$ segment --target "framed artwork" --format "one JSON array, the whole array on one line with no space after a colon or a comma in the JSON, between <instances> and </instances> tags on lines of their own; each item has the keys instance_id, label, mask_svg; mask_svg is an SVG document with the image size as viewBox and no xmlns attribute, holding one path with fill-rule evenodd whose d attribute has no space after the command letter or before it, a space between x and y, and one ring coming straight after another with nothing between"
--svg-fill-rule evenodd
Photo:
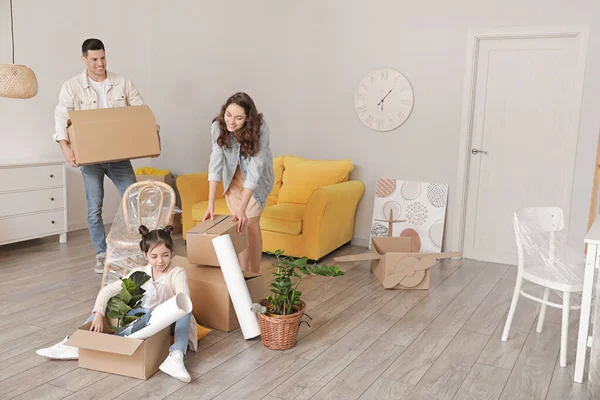
<instances>
[{"instance_id":1,"label":"framed artwork","mask_svg":"<svg viewBox=\"0 0 600 400\"><path fill-rule=\"evenodd\" d=\"M448 184L408 181L380 178L377 179L371 231L371 237L411 237L416 247L421 252L441 252L445 220L448 191Z\"/></svg>"}]
</instances>

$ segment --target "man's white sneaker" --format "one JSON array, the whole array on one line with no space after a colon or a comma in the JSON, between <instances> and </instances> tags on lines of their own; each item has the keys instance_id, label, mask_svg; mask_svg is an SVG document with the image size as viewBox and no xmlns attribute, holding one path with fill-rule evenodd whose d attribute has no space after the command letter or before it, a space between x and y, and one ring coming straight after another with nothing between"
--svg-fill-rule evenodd
<instances>
[{"instance_id":1,"label":"man's white sneaker","mask_svg":"<svg viewBox=\"0 0 600 400\"><path fill-rule=\"evenodd\" d=\"M106 253L100 253L96 255L96 265L95 263L94 271L99 274L103 274L104 270L104 266L106 257Z\"/></svg>"},{"instance_id":2,"label":"man's white sneaker","mask_svg":"<svg viewBox=\"0 0 600 400\"><path fill-rule=\"evenodd\" d=\"M53 346L47 348L36 350L36 353L41 356L51 359L60 360L78 360L78 348L70 346L64 344L69 337L67 336L64 340L58 343Z\"/></svg>"},{"instance_id":3,"label":"man's white sneaker","mask_svg":"<svg viewBox=\"0 0 600 400\"><path fill-rule=\"evenodd\" d=\"M165 360L160 366L159 369L165 373L183 382L188 383L191 381L191 377L185 367L184 362L184 354L180 351L172 351L169 355Z\"/></svg>"}]
</instances>

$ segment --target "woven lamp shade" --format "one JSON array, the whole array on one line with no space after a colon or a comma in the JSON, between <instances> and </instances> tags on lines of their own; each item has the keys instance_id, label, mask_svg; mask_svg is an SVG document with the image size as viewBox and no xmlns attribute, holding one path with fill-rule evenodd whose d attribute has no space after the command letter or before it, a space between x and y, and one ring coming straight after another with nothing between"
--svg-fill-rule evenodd
<instances>
[{"instance_id":1,"label":"woven lamp shade","mask_svg":"<svg viewBox=\"0 0 600 400\"><path fill-rule=\"evenodd\" d=\"M30 69L24 65L10 64L0 64L0 97L27 99L35 96L38 91L38 82L35 73Z\"/></svg>"}]
</instances>

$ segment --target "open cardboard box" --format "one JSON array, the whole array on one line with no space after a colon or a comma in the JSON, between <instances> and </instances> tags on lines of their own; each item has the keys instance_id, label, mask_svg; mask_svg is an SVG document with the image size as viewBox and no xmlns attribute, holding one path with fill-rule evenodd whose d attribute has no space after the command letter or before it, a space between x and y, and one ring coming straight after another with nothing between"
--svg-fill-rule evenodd
<instances>
[{"instance_id":1,"label":"open cardboard box","mask_svg":"<svg viewBox=\"0 0 600 400\"><path fill-rule=\"evenodd\" d=\"M247 228L240 235L237 231L237 222L233 222L231 216L219 215L215 215L213 220L210 219L200 223L193 228L187 231L186 238L187 254L189 263L199 265L219 267L219 262L213 246L212 240L219 236L229 234L237 255L248 247Z\"/></svg>"},{"instance_id":2,"label":"open cardboard box","mask_svg":"<svg viewBox=\"0 0 600 400\"><path fill-rule=\"evenodd\" d=\"M185 257L175 256L172 262L186 270L191 299L193 306L193 314L198 323L205 326L226 332L239 328L239 324L221 269L208 266L203 266L192 264ZM243 272L252 301L257 302L264 298L264 284L263 275Z\"/></svg>"},{"instance_id":3,"label":"open cardboard box","mask_svg":"<svg viewBox=\"0 0 600 400\"><path fill-rule=\"evenodd\" d=\"M154 115L147 105L138 106L120 107L114 108L68 111L71 124L67 129L70 145L77 163L82 165L141 158L159 155L161 151L159 138Z\"/></svg>"},{"instance_id":4,"label":"open cardboard box","mask_svg":"<svg viewBox=\"0 0 600 400\"><path fill-rule=\"evenodd\" d=\"M159 366L169 354L170 340L170 327L167 327L158 333L146 339L134 339L110 334L105 323L104 333L91 332L89 329L91 322L80 327L64 344L79 348L79 367L146 380L159 370Z\"/></svg>"},{"instance_id":5,"label":"open cardboard box","mask_svg":"<svg viewBox=\"0 0 600 400\"><path fill-rule=\"evenodd\" d=\"M371 260L371 271L383 285L387 289L429 289L430 283L430 269L438 259L457 257L462 254L458 252L428 253L419 253L410 237L372 237L371 253L338 257L334 261L341 262L367 260Z\"/></svg>"}]
</instances>

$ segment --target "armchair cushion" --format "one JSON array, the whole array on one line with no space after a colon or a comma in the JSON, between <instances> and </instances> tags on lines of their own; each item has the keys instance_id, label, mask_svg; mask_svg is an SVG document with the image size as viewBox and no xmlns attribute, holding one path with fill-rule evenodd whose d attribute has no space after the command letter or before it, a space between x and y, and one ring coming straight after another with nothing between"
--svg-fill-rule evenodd
<instances>
[{"instance_id":1,"label":"armchair cushion","mask_svg":"<svg viewBox=\"0 0 600 400\"><path fill-rule=\"evenodd\" d=\"M261 230L276 232L292 235L298 235L302 233L302 226L306 205L289 203L280 203L265 208L261 218Z\"/></svg>"},{"instance_id":2,"label":"armchair cushion","mask_svg":"<svg viewBox=\"0 0 600 400\"><path fill-rule=\"evenodd\" d=\"M310 197L318 188L347 181L350 173L353 169L353 165L351 161L346 159L340 160L308 160L298 157L286 155L284 160L283 183L279 191L278 202L283 203L307 204Z\"/></svg>"}]
</instances>

